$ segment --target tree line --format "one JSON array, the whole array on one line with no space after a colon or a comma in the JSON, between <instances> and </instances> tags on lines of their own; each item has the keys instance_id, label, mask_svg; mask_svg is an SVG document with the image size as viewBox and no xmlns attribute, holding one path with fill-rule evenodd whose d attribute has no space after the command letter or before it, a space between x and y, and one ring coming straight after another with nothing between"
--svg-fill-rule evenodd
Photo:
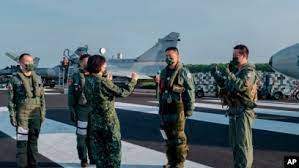
<instances>
[{"instance_id":1,"label":"tree line","mask_svg":"<svg viewBox=\"0 0 299 168\"><path fill-rule=\"evenodd\" d=\"M207 65L208 64L185 64L187 65L183 65L185 66L189 69L191 73L197 73L201 72L205 73L206 72L210 72L211 68L211 64ZM268 72L274 72L269 65L270 64L264 63L259 63L255 64L255 66L257 71ZM220 63L222 64L217 64L220 68L224 68L228 65L226 64Z\"/></svg>"}]
</instances>

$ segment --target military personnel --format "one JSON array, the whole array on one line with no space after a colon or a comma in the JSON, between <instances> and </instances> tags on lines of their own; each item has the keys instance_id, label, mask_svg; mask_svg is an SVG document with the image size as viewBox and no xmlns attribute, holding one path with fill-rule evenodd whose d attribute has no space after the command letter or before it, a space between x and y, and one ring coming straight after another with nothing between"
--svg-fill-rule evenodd
<instances>
[{"instance_id":1,"label":"military personnel","mask_svg":"<svg viewBox=\"0 0 299 168\"><path fill-rule=\"evenodd\" d=\"M248 61L249 49L244 45L238 45L234 47L233 60L228 65L226 69L221 71L217 69L216 65L211 71L217 83L220 87L221 91L220 95L222 99L223 105L227 105L229 107L227 113L229 117L229 136L233 151L234 163L234 168L251 168L253 161L252 131L252 126L255 115L254 108L256 107L257 93L257 84L258 78L255 69L254 65L249 64Z\"/></svg>"},{"instance_id":2,"label":"military personnel","mask_svg":"<svg viewBox=\"0 0 299 168\"><path fill-rule=\"evenodd\" d=\"M25 53L19 56L20 69L12 76L8 85L9 91L9 102L8 106L10 115L10 121L13 126L16 127L17 149L16 155L17 163L17 167L22 168L28 167L32 168L37 167L37 161L38 147L37 143L41 125L45 118L46 111L45 104L44 91L42 81L40 77L34 71L33 57L29 54Z\"/></svg>"},{"instance_id":3,"label":"military personnel","mask_svg":"<svg viewBox=\"0 0 299 168\"><path fill-rule=\"evenodd\" d=\"M115 97L124 97L129 96L132 92L137 82L138 77L136 73L132 73L132 79L127 85L123 87L119 87L115 85L112 81L111 75L108 75L108 77L103 76L106 72L106 68L107 64L104 56L96 55L89 58L87 68L91 75L86 78L84 90L87 101L93 108L92 112L90 116L90 131L91 147L94 160L95 159L97 168L119 168L121 163L121 141L120 124L116 113L114 104L115 100Z\"/></svg>"},{"instance_id":4,"label":"military personnel","mask_svg":"<svg viewBox=\"0 0 299 168\"><path fill-rule=\"evenodd\" d=\"M167 149L166 153L168 162L164 167L169 168L180 168L184 167L184 161L186 160L187 154L189 150L187 143L187 139L186 135L184 131L185 127L186 117L191 116L194 109L195 94L195 90L193 78L191 74L187 68L183 67L180 61L179 50L175 47L171 47L166 49L166 59L167 67L161 71L160 76L156 76L156 82L159 83L159 92L160 90L159 99L159 113L161 117L161 122L162 134L165 140L166 138Z\"/></svg>"},{"instance_id":5,"label":"military personnel","mask_svg":"<svg viewBox=\"0 0 299 168\"><path fill-rule=\"evenodd\" d=\"M88 167L87 154L88 153L90 164L95 164L91 154L90 151L89 134L88 136L89 131L88 129L89 123L88 125L89 113L90 115L92 109L87 103L83 90L85 83L85 78L90 75L89 74L86 69L87 63L89 56L88 54L84 54L80 56L79 61L79 68L78 72L74 73L72 77L71 84L69 85L68 94L68 104L70 111L70 117L73 122L76 123L77 131L76 129L77 139L77 149L79 158L81 161L81 167Z\"/></svg>"}]
</instances>

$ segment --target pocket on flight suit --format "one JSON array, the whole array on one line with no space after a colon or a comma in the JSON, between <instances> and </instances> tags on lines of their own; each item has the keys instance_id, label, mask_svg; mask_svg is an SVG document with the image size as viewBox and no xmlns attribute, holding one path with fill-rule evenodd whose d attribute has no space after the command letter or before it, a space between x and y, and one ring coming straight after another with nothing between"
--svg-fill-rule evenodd
<instances>
[{"instance_id":1,"label":"pocket on flight suit","mask_svg":"<svg viewBox=\"0 0 299 168\"><path fill-rule=\"evenodd\" d=\"M183 103L177 103L176 106L177 112L176 110L177 114L178 118L177 117L176 125L177 131L184 131L185 127L185 118L184 107Z\"/></svg>"},{"instance_id":2,"label":"pocket on flight suit","mask_svg":"<svg viewBox=\"0 0 299 168\"><path fill-rule=\"evenodd\" d=\"M17 110L16 118L17 120L17 125L24 128L28 128L29 113L30 115L28 108L27 110L26 106L20 106Z\"/></svg>"}]
</instances>

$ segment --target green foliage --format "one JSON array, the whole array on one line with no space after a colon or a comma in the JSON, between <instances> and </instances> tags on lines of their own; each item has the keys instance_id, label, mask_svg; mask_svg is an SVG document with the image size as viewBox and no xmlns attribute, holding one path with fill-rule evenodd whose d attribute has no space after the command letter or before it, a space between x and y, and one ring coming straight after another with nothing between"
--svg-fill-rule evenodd
<instances>
[{"instance_id":1,"label":"green foliage","mask_svg":"<svg viewBox=\"0 0 299 168\"><path fill-rule=\"evenodd\" d=\"M145 82L141 82L139 86L140 89L156 89L157 85L156 87L156 83L152 82L148 82L144 81Z\"/></svg>"},{"instance_id":2,"label":"green foliage","mask_svg":"<svg viewBox=\"0 0 299 168\"><path fill-rule=\"evenodd\" d=\"M196 73L201 72L205 73L210 71L211 67L212 64L209 65L205 64L187 64L183 66L187 67L190 71L192 73ZM273 71L270 66L266 63L257 63L259 64L255 64L256 68L257 71L268 72L273 72ZM217 64L219 69L225 69L227 66L227 64L221 63L219 64Z\"/></svg>"},{"instance_id":3,"label":"green foliage","mask_svg":"<svg viewBox=\"0 0 299 168\"><path fill-rule=\"evenodd\" d=\"M259 64L255 64L256 68L257 71L268 72L274 72L271 68L269 64L263 63L257 63Z\"/></svg>"}]
</instances>

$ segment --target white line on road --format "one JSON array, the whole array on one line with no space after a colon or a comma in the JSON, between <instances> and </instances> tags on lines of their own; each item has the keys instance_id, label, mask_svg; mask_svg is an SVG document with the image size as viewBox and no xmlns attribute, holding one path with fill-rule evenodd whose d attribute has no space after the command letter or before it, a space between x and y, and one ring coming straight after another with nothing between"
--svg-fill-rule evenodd
<instances>
[{"instance_id":1,"label":"white line on road","mask_svg":"<svg viewBox=\"0 0 299 168\"><path fill-rule=\"evenodd\" d=\"M258 106L275 107L279 107L294 108L298 108L299 110L299 103L283 102L276 101L266 100L261 100L257 101L257 103ZM202 102L208 102L219 103L222 102L218 99L202 99Z\"/></svg>"},{"instance_id":2,"label":"white line on road","mask_svg":"<svg viewBox=\"0 0 299 168\"><path fill-rule=\"evenodd\" d=\"M274 132L291 134L295 135L299 135L299 124L286 122L279 121L275 121L260 119L256 119L254 123L253 128L256 129L270 131ZM201 111L196 111L189 119L200 121L215 123L220 124L228 125L228 118L224 116L226 115L208 113ZM154 114L158 114L158 107L154 106L141 105L128 103L116 102L116 108L121 109L139 112L146 113Z\"/></svg>"},{"instance_id":3,"label":"white line on road","mask_svg":"<svg viewBox=\"0 0 299 168\"><path fill-rule=\"evenodd\" d=\"M259 108L255 108L254 111L258 114L268 114L280 116L295 117L299 117L299 110L298 108L298 112L294 111L280 110L273 109ZM226 108L223 108L222 105L218 104L202 103L195 103L195 107L207 108L214 109L222 110L226 110ZM159 103L156 101L148 101L151 103Z\"/></svg>"},{"instance_id":4,"label":"white line on road","mask_svg":"<svg viewBox=\"0 0 299 168\"><path fill-rule=\"evenodd\" d=\"M73 168L80 167L80 162L78 158L76 148L76 144L75 127L70 125L55 121L50 119L46 119L42 126L38 145L39 149L39 153L56 163L64 167ZM138 168L142 167L147 168L159 168L166 163L166 158L164 153L123 141L122 142L122 168ZM9 124L9 116L6 107L0 107L0 130L11 137L15 138L15 128ZM209 167L195 162L190 161L186 161L185 166L188 168L207 168Z\"/></svg>"}]
</instances>

